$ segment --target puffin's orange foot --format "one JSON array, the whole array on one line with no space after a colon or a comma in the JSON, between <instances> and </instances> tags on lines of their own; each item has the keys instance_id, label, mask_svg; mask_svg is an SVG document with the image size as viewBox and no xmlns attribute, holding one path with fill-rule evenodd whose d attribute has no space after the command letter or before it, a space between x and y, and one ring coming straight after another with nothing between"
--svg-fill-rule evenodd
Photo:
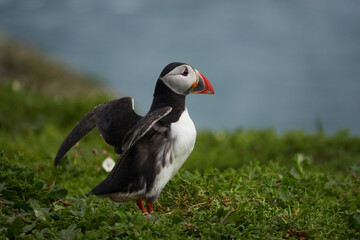
<instances>
[{"instance_id":1,"label":"puffin's orange foot","mask_svg":"<svg viewBox=\"0 0 360 240\"><path fill-rule=\"evenodd\" d=\"M146 201L147 209L148 207L148 211L151 215L154 211L153 208L153 203Z\"/></svg>"},{"instance_id":2,"label":"puffin's orange foot","mask_svg":"<svg viewBox=\"0 0 360 240\"><path fill-rule=\"evenodd\" d=\"M143 214L149 214L149 213L146 209L143 204L143 201L141 200L137 200L137 204L140 209L141 210Z\"/></svg>"}]
</instances>

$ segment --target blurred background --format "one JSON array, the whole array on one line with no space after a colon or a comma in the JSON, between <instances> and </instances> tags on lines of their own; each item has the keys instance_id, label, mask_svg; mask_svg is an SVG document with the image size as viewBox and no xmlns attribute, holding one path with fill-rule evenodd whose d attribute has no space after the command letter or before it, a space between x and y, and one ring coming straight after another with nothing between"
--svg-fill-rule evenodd
<instances>
[{"instance_id":1,"label":"blurred background","mask_svg":"<svg viewBox=\"0 0 360 240\"><path fill-rule=\"evenodd\" d=\"M273 128L280 133L292 129L302 129L309 132L321 129L330 134L347 127L351 134L360 134L360 2L354 0L252 1L218 1L114 0L103 1L99 0L0 0L0 31L5 35L20 42L33 46L54 58L64 62L73 68L93 76L118 94L132 96L139 112L144 115L150 106L155 82L163 67L171 61L180 61L189 63L205 75L214 86L215 95L192 95L187 98L188 109L198 129L219 129L232 130L236 128Z\"/></svg>"}]
</instances>

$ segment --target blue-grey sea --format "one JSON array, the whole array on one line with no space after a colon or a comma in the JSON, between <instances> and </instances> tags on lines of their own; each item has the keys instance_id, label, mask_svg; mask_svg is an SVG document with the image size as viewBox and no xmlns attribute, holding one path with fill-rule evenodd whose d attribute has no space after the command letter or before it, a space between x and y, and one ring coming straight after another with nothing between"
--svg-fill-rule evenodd
<instances>
[{"instance_id":1,"label":"blue-grey sea","mask_svg":"<svg viewBox=\"0 0 360 240\"><path fill-rule=\"evenodd\" d=\"M177 1L161 0L0 0L0 31L20 41L33 45L54 57L63 61L75 68L96 76L113 90L120 94L134 97L137 108L141 114L145 114L150 106L155 82L163 67L169 62L178 61L189 63L205 75L214 86L215 95L191 95L187 97L188 110L198 129L220 129L231 130L237 128L273 128L280 132L297 129L313 132L321 124L326 132L331 134L347 127L352 134L360 134L360 1L352 0L244 0L240 1L188 0Z\"/></svg>"}]
</instances>

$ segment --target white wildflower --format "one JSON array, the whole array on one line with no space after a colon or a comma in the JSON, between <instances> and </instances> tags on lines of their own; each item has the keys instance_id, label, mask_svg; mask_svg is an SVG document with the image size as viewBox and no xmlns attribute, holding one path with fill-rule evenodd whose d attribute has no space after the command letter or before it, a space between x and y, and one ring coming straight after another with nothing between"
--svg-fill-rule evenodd
<instances>
[{"instance_id":1,"label":"white wildflower","mask_svg":"<svg viewBox=\"0 0 360 240\"><path fill-rule=\"evenodd\" d=\"M16 80L11 82L11 87L14 92L15 92L19 91L22 87L20 82Z\"/></svg>"},{"instance_id":2,"label":"white wildflower","mask_svg":"<svg viewBox=\"0 0 360 240\"><path fill-rule=\"evenodd\" d=\"M107 157L102 163L102 166L106 172L110 172L113 168L115 166L115 162L111 157Z\"/></svg>"},{"instance_id":3,"label":"white wildflower","mask_svg":"<svg viewBox=\"0 0 360 240\"><path fill-rule=\"evenodd\" d=\"M302 153L298 153L297 156L297 160L300 164L301 163L306 159L307 159L305 155Z\"/></svg>"},{"instance_id":4,"label":"white wildflower","mask_svg":"<svg viewBox=\"0 0 360 240\"><path fill-rule=\"evenodd\" d=\"M302 153L298 153L297 155L296 153L296 160L299 161L297 162L301 164L304 160L308 160L309 164L310 163L312 162L312 158L309 156L307 156Z\"/></svg>"}]
</instances>

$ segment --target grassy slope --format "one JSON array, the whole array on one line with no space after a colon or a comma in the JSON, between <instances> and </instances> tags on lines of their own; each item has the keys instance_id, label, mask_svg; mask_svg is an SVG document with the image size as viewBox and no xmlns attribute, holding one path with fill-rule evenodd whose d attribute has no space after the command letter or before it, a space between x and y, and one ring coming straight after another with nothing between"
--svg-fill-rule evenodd
<instances>
[{"instance_id":1,"label":"grassy slope","mask_svg":"<svg viewBox=\"0 0 360 240\"><path fill-rule=\"evenodd\" d=\"M109 99L109 96L91 95L80 98L74 97L60 98L27 89L35 89L24 82L19 89L17 82L10 82L0 86L0 187L0 238L24 238L28 239L57 238L61 239L110 238L146 239L151 238L202 238L206 239L237 238L305 239L310 238L355 239L360 237L360 211L359 175L360 139L341 132L333 137L320 133L309 135L297 131L278 136L271 130L258 131L206 132L199 134L196 148L181 172L167 185L155 207L157 213L145 220L134 203L117 203L94 197L86 198L82 195L87 192L107 175L100 165L107 155L117 158L110 147L106 145L95 131L72 150L58 168L53 168L53 159L59 145L72 126L88 111L94 106ZM301 162L301 156L295 156L300 152L309 159ZM66 97L80 94L65 92ZM43 86L34 88L42 90L49 88ZM92 154L95 146L99 154Z\"/></svg>"},{"instance_id":2,"label":"grassy slope","mask_svg":"<svg viewBox=\"0 0 360 240\"><path fill-rule=\"evenodd\" d=\"M59 97L78 96L86 96L90 94L99 94L104 93L104 89L97 83L95 79L74 70L68 66L53 59L45 56L40 52L33 48L13 41L7 38L0 33L0 83L6 83L12 80L15 80L28 89L36 90L40 90L50 95L54 95Z\"/></svg>"},{"instance_id":3,"label":"grassy slope","mask_svg":"<svg viewBox=\"0 0 360 240\"><path fill-rule=\"evenodd\" d=\"M40 180L27 167L17 166L23 159L15 159L2 155L0 161L1 174L0 197L1 210L0 215L1 226L0 231L4 236L33 239L57 238L62 239L81 239L85 238L98 239L118 238L123 239L149 239L153 238L174 239L199 238L208 239L250 238L291 239L325 238L338 239L356 239L360 238L359 209L360 204L359 191L360 178L349 175L342 177L322 173L306 164L295 164L291 170L280 167L276 164L271 163L260 166L255 163L243 168L221 171L211 168L201 173L182 171L167 185L155 207L156 214L146 219L133 203L115 203L106 199L79 197L68 197L63 199L66 191L49 182ZM63 170L71 170L62 176L64 181L81 181L86 170L75 167L79 174L72 175L75 166L69 161L62 166Z\"/></svg>"},{"instance_id":4,"label":"grassy slope","mask_svg":"<svg viewBox=\"0 0 360 240\"><path fill-rule=\"evenodd\" d=\"M331 136L325 134L321 132L309 134L299 131L286 132L280 135L275 133L272 129L262 130L245 130L239 129L232 132L204 132L199 135L197 141L197 145L190 159L198 159L194 161L188 161L184 166L190 169L197 168L205 168L210 166L222 169L230 167L236 168L244 165L248 165L252 160L257 160L261 163L266 163L270 161L278 162L283 166L289 167L291 163L290 159L294 158L298 154L307 159L313 164L318 167L323 171L327 171L335 173L345 172L351 166L355 163L360 161L360 137L350 137L347 130L340 131L336 134Z\"/></svg>"}]
</instances>

